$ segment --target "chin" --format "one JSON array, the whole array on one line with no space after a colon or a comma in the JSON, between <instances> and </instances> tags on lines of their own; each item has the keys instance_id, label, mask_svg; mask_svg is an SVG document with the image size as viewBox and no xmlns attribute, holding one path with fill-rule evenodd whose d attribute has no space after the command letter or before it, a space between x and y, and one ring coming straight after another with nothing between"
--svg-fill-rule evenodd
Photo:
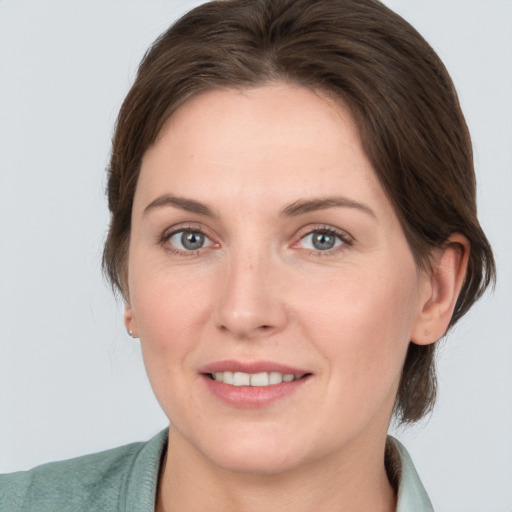
<instances>
[{"instance_id":1,"label":"chin","mask_svg":"<svg viewBox=\"0 0 512 512\"><path fill-rule=\"evenodd\" d=\"M227 435L221 439L217 439L205 446L199 446L200 451L215 465L227 471L243 474L259 475L263 476L281 474L291 470L299 465L302 458L300 447L296 446L281 436L265 436L260 434L256 436L231 436Z\"/></svg>"},{"instance_id":2,"label":"chin","mask_svg":"<svg viewBox=\"0 0 512 512\"><path fill-rule=\"evenodd\" d=\"M211 461L223 469L230 472L258 476L266 476L279 475L290 471L300 465L296 454L292 457L276 453L269 454L261 453L261 449L248 452L241 450L237 453L232 453L212 454Z\"/></svg>"}]
</instances>

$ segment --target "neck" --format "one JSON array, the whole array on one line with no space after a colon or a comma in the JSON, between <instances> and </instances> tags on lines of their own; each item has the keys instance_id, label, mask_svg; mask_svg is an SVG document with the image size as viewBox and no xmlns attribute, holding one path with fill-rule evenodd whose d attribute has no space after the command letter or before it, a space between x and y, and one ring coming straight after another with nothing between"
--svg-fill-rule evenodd
<instances>
[{"instance_id":1,"label":"neck","mask_svg":"<svg viewBox=\"0 0 512 512\"><path fill-rule=\"evenodd\" d=\"M285 512L335 511L340 512L394 512L396 504L395 493L387 477L384 461L385 445L385 435L364 444L356 443L342 453L332 453L318 460L305 463L297 468L277 474L236 473L217 466L209 460L171 427L168 449L160 476L156 512L224 512L228 511L245 512L257 512L276 509Z\"/></svg>"}]
</instances>

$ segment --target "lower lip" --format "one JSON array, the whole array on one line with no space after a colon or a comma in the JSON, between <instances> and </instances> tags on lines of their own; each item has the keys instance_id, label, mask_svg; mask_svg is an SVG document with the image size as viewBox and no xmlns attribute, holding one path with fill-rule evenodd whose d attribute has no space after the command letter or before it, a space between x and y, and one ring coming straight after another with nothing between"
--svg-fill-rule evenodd
<instances>
[{"instance_id":1,"label":"lower lip","mask_svg":"<svg viewBox=\"0 0 512 512\"><path fill-rule=\"evenodd\" d=\"M311 376L307 375L297 380L266 386L235 386L216 381L212 379L207 375L202 375L207 387L212 394L223 402L233 407L248 409L262 408L280 399L290 396L298 390L309 380Z\"/></svg>"}]
</instances>

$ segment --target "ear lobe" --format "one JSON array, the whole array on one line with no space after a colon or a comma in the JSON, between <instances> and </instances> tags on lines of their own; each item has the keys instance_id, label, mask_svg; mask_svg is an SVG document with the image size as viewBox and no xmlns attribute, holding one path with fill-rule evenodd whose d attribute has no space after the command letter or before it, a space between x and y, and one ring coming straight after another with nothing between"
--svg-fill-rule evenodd
<instances>
[{"instance_id":1,"label":"ear lobe","mask_svg":"<svg viewBox=\"0 0 512 512\"><path fill-rule=\"evenodd\" d=\"M135 317L134 312L132 308L128 302L125 302L124 311L124 323L127 330L133 338L139 338L137 324Z\"/></svg>"},{"instance_id":2,"label":"ear lobe","mask_svg":"<svg viewBox=\"0 0 512 512\"><path fill-rule=\"evenodd\" d=\"M425 345L433 343L442 337L448 328L460 291L463 285L468 263L470 247L469 241L462 234L453 234L440 249L436 250L431 260L432 270L426 278L424 296L422 300L423 307L419 314L411 335L411 342L420 345Z\"/></svg>"}]
</instances>

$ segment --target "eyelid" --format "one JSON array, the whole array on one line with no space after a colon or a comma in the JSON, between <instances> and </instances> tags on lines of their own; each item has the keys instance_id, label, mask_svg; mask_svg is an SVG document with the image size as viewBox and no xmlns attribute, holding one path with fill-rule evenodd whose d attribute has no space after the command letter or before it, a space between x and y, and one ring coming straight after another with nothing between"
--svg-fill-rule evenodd
<instances>
[{"instance_id":1,"label":"eyelid","mask_svg":"<svg viewBox=\"0 0 512 512\"><path fill-rule=\"evenodd\" d=\"M200 224L192 222L188 222L171 226L164 230L162 234L158 237L157 243L163 246L165 250L178 255L194 255L206 249L220 247L219 243L215 241L215 237L208 232L210 231L206 229ZM186 232L188 231L202 234L206 239L210 241L209 245L200 248L196 250L182 250L170 244L170 239L175 235L181 232Z\"/></svg>"},{"instance_id":2,"label":"eyelid","mask_svg":"<svg viewBox=\"0 0 512 512\"><path fill-rule=\"evenodd\" d=\"M206 228L202 224L193 222L186 222L177 224L166 228L158 238L157 243L161 245L170 252L181 255L193 255L210 248L219 248L220 244L216 241L216 237ZM293 237L295 241L291 245L292 248L301 249L315 255L321 256L331 255L344 250L353 245L355 241L353 237L346 231L328 224L315 224L306 226L297 231L296 235ZM197 232L205 236L210 242L208 246L200 248L196 250L182 250L170 244L169 241L172 236L183 231ZM337 246L327 250L309 249L297 247L304 238L316 232L322 232L332 234L340 239L342 243Z\"/></svg>"},{"instance_id":3,"label":"eyelid","mask_svg":"<svg viewBox=\"0 0 512 512\"><path fill-rule=\"evenodd\" d=\"M336 247L326 250L302 249L316 255L330 255L344 250L354 244L354 238L346 231L328 224L320 224L307 226L298 231L296 238L298 239L292 244L292 247L296 246L306 237L314 233L321 232L331 234L339 238L342 243Z\"/></svg>"}]
</instances>

